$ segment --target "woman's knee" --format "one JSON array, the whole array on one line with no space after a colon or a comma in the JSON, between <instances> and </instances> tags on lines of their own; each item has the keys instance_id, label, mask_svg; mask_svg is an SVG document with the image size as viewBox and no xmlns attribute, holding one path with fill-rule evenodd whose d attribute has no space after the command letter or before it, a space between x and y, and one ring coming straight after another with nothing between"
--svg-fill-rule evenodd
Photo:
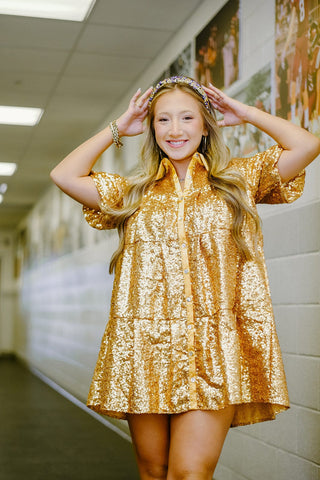
<instances>
[{"instance_id":1,"label":"woman's knee","mask_svg":"<svg viewBox=\"0 0 320 480\"><path fill-rule=\"evenodd\" d=\"M156 463L149 460L145 459L138 458L139 469L142 477L143 479L166 480L167 478L168 469L168 465L166 464Z\"/></svg>"},{"instance_id":2,"label":"woman's knee","mask_svg":"<svg viewBox=\"0 0 320 480\"><path fill-rule=\"evenodd\" d=\"M171 469L168 475L167 480L211 480L214 472L215 465L207 468L202 466L203 467L185 468L179 468L179 467Z\"/></svg>"}]
</instances>

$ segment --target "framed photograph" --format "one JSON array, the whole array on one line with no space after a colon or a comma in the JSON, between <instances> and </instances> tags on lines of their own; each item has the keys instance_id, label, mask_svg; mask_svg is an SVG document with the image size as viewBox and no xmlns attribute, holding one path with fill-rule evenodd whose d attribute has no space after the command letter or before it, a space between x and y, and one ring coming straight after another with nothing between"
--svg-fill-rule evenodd
<instances>
[{"instance_id":1,"label":"framed photograph","mask_svg":"<svg viewBox=\"0 0 320 480\"><path fill-rule=\"evenodd\" d=\"M276 0L275 51L276 49L275 62L276 108L276 114L297 124L320 136L320 30L319 26L320 16L320 0Z\"/></svg>"},{"instance_id":2,"label":"framed photograph","mask_svg":"<svg viewBox=\"0 0 320 480\"><path fill-rule=\"evenodd\" d=\"M195 78L201 83L206 85L210 82L220 89L227 88L239 79L239 0L229 0L224 6L196 37L195 48Z\"/></svg>"},{"instance_id":3,"label":"framed photograph","mask_svg":"<svg viewBox=\"0 0 320 480\"><path fill-rule=\"evenodd\" d=\"M161 75L154 81L154 86L162 80L169 77L174 76L181 76L179 75L185 76L192 77L193 73L192 45L190 42L186 47L177 57L170 65L167 69L163 71Z\"/></svg>"},{"instance_id":4,"label":"framed photograph","mask_svg":"<svg viewBox=\"0 0 320 480\"><path fill-rule=\"evenodd\" d=\"M225 142L229 148L232 157L248 157L265 150L275 143L273 139L249 123L232 127L224 127L222 129ZM248 105L252 105L271 114L271 67L268 63L268 65L255 74L246 82L239 87L236 93L233 93L232 97Z\"/></svg>"}]
</instances>

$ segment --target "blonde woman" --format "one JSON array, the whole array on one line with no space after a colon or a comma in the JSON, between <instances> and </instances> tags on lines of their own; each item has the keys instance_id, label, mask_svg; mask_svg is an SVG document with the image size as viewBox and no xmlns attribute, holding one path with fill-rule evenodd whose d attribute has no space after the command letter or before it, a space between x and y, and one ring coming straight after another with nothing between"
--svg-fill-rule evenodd
<instances>
[{"instance_id":1,"label":"blonde woman","mask_svg":"<svg viewBox=\"0 0 320 480\"><path fill-rule=\"evenodd\" d=\"M109 126L68 155L52 172L52 179L63 191L84 205L85 218L95 229L119 228L120 244L111 261L111 269L115 274L110 316L103 339L88 399L88 406L101 413L128 420L136 453L141 479L194 480L211 480L229 427L272 419L289 406L281 355L275 330L263 252L260 225L255 204L261 202L276 203L293 201L301 195L304 182L304 169L320 152L320 141L308 132L282 119L235 101L212 85L206 88L187 77L171 77L143 93L139 91L132 97L127 111ZM120 148L122 137L142 134L146 129L140 170L135 177L125 178L119 175L91 172L96 160L113 142ZM251 158L230 159L219 126L236 125L248 122L273 137L277 145ZM215 109L224 115L218 126L214 114Z\"/></svg>"}]
</instances>

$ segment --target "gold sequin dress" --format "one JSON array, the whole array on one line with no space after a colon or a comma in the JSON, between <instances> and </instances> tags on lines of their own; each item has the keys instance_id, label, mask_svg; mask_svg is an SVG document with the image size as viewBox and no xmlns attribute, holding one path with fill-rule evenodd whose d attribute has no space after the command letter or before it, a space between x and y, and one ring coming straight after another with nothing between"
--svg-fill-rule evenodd
<instances>
[{"instance_id":1,"label":"gold sequin dress","mask_svg":"<svg viewBox=\"0 0 320 480\"><path fill-rule=\"evenodd\" d=\"M263 250L263 240L260 235L254 261L242 262L230 233L231 213L226 204L209 184L205 159L197 153L190 162L183 192L171 161L165 159L160 163L157 182L144 195L140 208L128 219L125 232L125 247L116 268L109 320L102 340L101 347L88 398L88 406L101 413L118 418L126 418L126 413L178 413L196 409L217 410L234 403L237 409L231 426L243 425L273 419L277 413L289 407L285 376L274 321ZM282 150L278 145L252 157L231 160L231 166L245 177L250 204L292 202L301 195L304 184L304 172L288 183L282 183L276 165ZM106 205L119 203L127 180L119 175L103 173L92 174L101 198L100 212L84 207L84 215L90 225L99 229L114 228L113 219L104 213ZM253 252L254 248L253 222L249 219L244 227L245 239Z\"/></svg>"}]
</instances>

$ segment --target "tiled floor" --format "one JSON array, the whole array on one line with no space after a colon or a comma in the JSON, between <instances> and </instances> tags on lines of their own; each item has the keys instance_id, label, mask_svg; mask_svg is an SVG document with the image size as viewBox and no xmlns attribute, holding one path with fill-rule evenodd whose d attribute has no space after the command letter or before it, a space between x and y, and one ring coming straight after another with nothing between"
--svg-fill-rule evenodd
<instances>
[{"instance_id":1,"label":"tiled floor","mask_svg":"<svg viewBox=\"0 0 320 480\"><path fill-rule=\"evenodd\" d=\"M21 364L13 359L0 358L0 480L135 480L139 478L131 444L71 403L32 374Z\"/></svg>"}]
</instances>

